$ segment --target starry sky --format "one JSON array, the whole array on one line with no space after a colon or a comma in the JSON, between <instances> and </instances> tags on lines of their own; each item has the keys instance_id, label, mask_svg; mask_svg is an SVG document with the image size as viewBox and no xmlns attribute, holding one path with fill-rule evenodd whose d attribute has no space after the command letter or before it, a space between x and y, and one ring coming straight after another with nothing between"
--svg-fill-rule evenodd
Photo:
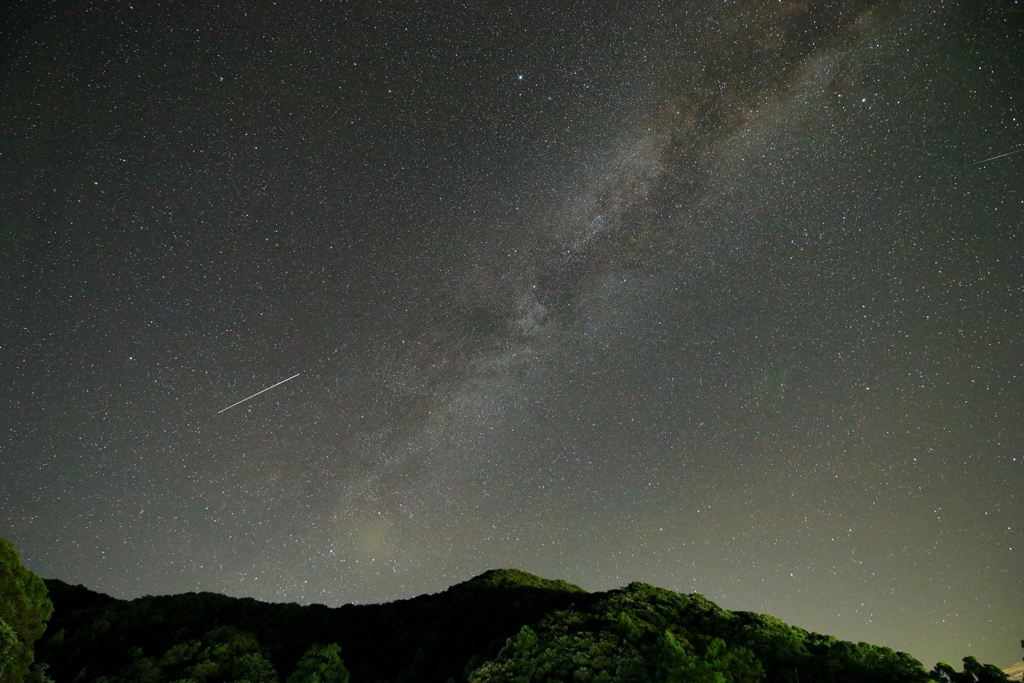
<instances>
[{"instance_id":1,"label":"starry sky","mask_svg":"<svg viewBox=\"0 0 1024 683\"><path fill-rule=\"evenodd\" d=\"M54 2L16 2L0 26L0 373L0 529L34 572L122 597L202 590L299 603L381 602L440 590L493 567L514 567L602 591L636 580L706 596L727 608L763 611L810 630L891 646L932 663L970 654L1004 667L1020 658L1024 608L1024 306L1024 99L1024 10L1018 2L413 2ZM222 413L224 407L296 374L296 378Z\"/></svg>"}]
</instances>

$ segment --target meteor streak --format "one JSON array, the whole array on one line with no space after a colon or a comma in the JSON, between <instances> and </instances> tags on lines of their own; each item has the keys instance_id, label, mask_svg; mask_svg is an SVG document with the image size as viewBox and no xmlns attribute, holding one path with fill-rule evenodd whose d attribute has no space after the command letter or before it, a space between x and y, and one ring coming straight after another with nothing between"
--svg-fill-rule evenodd
<instances>
[{"instance_id":1,"label":"meteor streak","mask_svg":"<svg viewBox=\"0 0 1024 683\"><path fill-rule=\"evenodd\" d=\"M1020 147L1009 152L994 156L968 165L968 167L981 164L989 161L1007 156L1021 152L1024 152L1024 147Z\"/></svg>"},{"instance_id":2,"label":"meteor streak","mask_svg":"<svg viewBox=\"0 0 1024 683\"><path fill-rule=\"evenodd\" d=\"M217 414L222 413L229 409L238 405L274 388L299 376L300 373L299 373L268 387L221 410Z\"/></svg>"}]
</instances>

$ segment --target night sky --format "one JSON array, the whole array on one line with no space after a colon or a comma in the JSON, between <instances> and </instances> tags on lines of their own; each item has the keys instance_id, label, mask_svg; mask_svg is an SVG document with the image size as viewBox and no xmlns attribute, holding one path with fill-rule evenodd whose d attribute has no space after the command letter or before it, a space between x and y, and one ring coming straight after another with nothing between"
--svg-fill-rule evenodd
<instances>
[{"instance_id":1,"label":"night sky","mask_svg":"<svg viewBox=\"0 0 1024 683\"><path fill-rule=\"evenodd\" d=\"M906 650L929 665L970 654L1004 667L1019 659L1024 617L1024 152L1024 6L1016 2L408 2L117 2L17 2L0 27L0 373L0 529L34 572L122 597L204 590L298 603L381 602L444 589L492 567L515 567L600 591L636 581L704 595L727 608L766 612L803 628ZM300 376L224 412L224 407L296 374Z\"/></svg>"}]
</instances>

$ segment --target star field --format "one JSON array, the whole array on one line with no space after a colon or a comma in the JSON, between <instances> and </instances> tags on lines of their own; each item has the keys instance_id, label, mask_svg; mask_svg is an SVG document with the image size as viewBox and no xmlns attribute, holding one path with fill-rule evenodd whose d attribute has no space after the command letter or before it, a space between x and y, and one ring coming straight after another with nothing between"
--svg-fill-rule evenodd
<instances>
[{"instance_id":1,"label":"star field","mask_svg":"<svg viewBox=\"0 0 1024 683\"><path fill-rule=\"evenodd\" d=\"M1021 147L1024 14L1016 1L983 6L921 3L516 3L331 3L23 4L9 11L0 50L0 219L3 225L0 450L0 528L33 571L121 597L203 590L297 603L381 602L439 590L493 567L514 567L599 591L637 581L706 596L727 608L765 612L807 629L904 650L930 665L970 654L1004 667L1017 660L1024 629L1022 302L1024 295L1024 154L978 162ZM218 415L219 410L299 372L300 376Z\"/></svg>"}]
</instances>

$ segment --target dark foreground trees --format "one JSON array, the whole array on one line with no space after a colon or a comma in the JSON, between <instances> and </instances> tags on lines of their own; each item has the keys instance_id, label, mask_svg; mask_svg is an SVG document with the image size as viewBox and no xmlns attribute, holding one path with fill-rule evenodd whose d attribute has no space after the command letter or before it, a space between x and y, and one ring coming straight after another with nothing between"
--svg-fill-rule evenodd
<instances>
[{"instance_id":1,"label":"dark foreground trees","mask_svg":"<svg viewBox=\"0 0 1024 683\"><path fill-rule=\"evenodd\" d=\"M33 644L44 632L53 608L47 596L47 589L42 579L23 566L17 551L8 540L0 538L0 683L20 683L28 673L33 660Z\"/></svg>"},{"instance_id":2,"label":"dark foreground trees","mask_svg":"<svg viewBox=\"0 0 1024 683\"><path fill-rule=\"evenodd\" d=\"M36 648L39 659L52 665L50 672L57 683L532 683L809 683L928 683L991 683L997 669L966 660L963 674L942 663L930 674L914 657L885 647L850 642L800 629L768 615L722 609L699 594L681 594L640 583L604 593L590 593L564 582L550 581L516 570L494 570L441 593L380 605L349 605L331 609L321 605L273 604L206 593L118 600L53 580L47 582L56 608L50 631Z\"/></svg>"},{"instance_id":3,"label":"dark foreground trees","mask_svg":"<svg viewBox=\"0 0 1024 683\"><path fill-rule=\"evenodd\" d=\"M802 681L826 681L830 683L926 683L929 675L918 661L904 653L864 643L856 644L808 632L765 615L725 610L698 594L686 595L635 582L626 588L610 592L590 608L554 612L535 626L524 626L495 657L470 673L469 683L540 683L548 681L578 681L582 683L746 683Z\"/></svg>"},{"instance_id":4,"label":"dark foreground trees","mask_svg":"<svg viewBox=\"0 0 1024 683\"><path fill-rule=\"evenodd\" d=\"M350 675L340 655L340 647L336 644L314 644L297 663L295 671L289 676L287 683L349 683Z\"/></svg>"},{"instance_id":5,"label":"dark foreground trees","mask_svg":"<svg viewBox=\"0 0 1024 683\"><path fill-rule=\"evenodd\" d=\"M963 658L964 672L958 672L949 664L945 662L938 662L931 672L931 678L939 683L1003 683L1010 680L1007 674L994 665L981 663L973 656Z\"/></svg>"}]
</instances>

